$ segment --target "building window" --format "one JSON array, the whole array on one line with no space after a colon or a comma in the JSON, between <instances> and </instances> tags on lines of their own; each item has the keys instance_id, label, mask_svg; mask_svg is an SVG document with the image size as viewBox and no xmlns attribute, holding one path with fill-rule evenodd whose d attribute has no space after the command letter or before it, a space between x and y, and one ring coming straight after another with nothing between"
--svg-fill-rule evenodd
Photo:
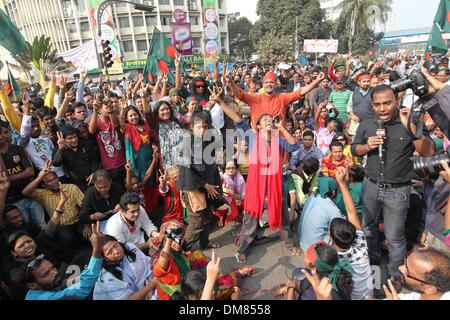
<instances>
[{"instance_id":1,"label":"building window","mask_svg":"<svg viewBox=\"0 0 450 320\"><path fill-rule=\"evenodd\" d=\"M133 17L133 23L134 27L140 27L144 25L143 17L141 16L137 16Z\"/></svg>"},{"instance_id":2,"label":"building window","mask_svg":"<svg viewBox=\"0 0 450 320\"><path fill-rule=\"evenodd\" d=\"M201 47L201 39L199 38L193 38L192 41L192 47L194 48Z\"/></svg>"},{"instance_id":3,"label":"building window","mask_svg":"<svg viewBox=\"0 0 450 320\"><path fill-rule=\"evenodd\" d=\"M81 12L86 10L86 2L83 0L76 0L75 3L78 8L78 11Z\"/></svg>"},{"instance_id":4,"label":"building window","mask_svg":"<svg viewBox=\"0 0 450 320\"><path fill-rule=\"evenodd\" d=\"M132 52L134 51L133 44L132 40L125 40L127 41L122 41L123 48L125 52Z\"/></svg>"},{"instance_id":5,"label":"building window","mask_svg":"<svg viewBox=\"0 0 450 320\"><path fill-rule=\"evenodd\" d=\"M137 50L140 51L147 51L147 41L145 40L137 40Z\"/></svg>"},{"instance_id":6,"label":"building window","mask_svg":"<svg viewBox=\"0 0 450 320\"><path fill-rule=\"evenodd\" d=\"M161 16L161 25L170 25L171 21L171 16Z\"/></svg>"},{"instance_id":7,"label":"building window","mask_svg":"<svg viewBox=\"0 0 450 320\"><path fill-rule=\"evenodd\" d=\"M199 25L199 17L195 16L190 16L190 21L191 25Z\"/></svg>"},{"instance_id":8,"label":"building window","mask_svg":"<svg viewBox=\"0 0 450 320\"><path fill-rule=\"evenodd\" d=\"M156 21L156 16L147 16L145 17L147 26L153 26L157 24Z\"/></svg>"},{"instance_id":9,"label":"building window","mask_svg":"<svg viewBox=\"0 0 450 320\"><path fill-rule=\"evenodd\" d=\"M226 38L221 38L221 47L224 48L226 47Z\"/></svg>"},{"instance_id":10,"label":"building window","mask_svg":"<svg viewBox=\"0 0 450 320\"><path fill-rule=\"evenodd\" d=\"M174 5L179 6L184 6L184 0L174 0Z\"/></svg>"},{"instance_id":11,"label":"building window","mask_svg":"<svg viewBox=\"0 0 450 320\"><path fill-rule=\"evenodd\" d=\"M170 0L159 0L159 5L170 5Z\"/></svg>"},{"instance_id":12,"label":"building window","mask_svg":"<svg viewBox=\"0 0 450 320\"><path fill-rule=\"evenodd\" d=\"M90 31L90 29L89 22L87 21L82 21L80 24L80 31L82 32L86 32Z\"/></svg>"},{"instance_id":13,"label":"building window","mask_svg":"<svg viewBox=\"0 0 450 320\"><path fill-rule=\"evenodd\" d=\"M119 20L119 24L120 28L129 28L130 26L129 18L127 17L120 17Z\"/></svg>"}]
</instances>

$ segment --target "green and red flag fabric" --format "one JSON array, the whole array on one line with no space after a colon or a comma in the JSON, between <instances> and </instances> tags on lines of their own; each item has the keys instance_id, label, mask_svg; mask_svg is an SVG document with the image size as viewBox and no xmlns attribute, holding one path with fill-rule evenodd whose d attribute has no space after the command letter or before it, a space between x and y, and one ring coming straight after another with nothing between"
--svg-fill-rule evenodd
<instances>
[{"instance_id":1,"label":"green and red flag fabric","mask_svg":"<svg viewBox=\"0 0 450 320\"><path fill-rule=\"evenodd\" d=\"M6 94L10 97L14 97L15 100L17 100L20 95L20 89L15 80L10 70L9 65L10 64L6 63L8 76L8 81L6 87L5 85L5 90Z\"/></svg>"},{"instance_id":2,"label":"green and red flag fabric","mask_svg":"<svg viewBox=\"0 0 450 320\"><path fill-rule=\"evenodd\" d=\"M443 38L443 33L450 33L450 0L441 0L434 21L430 37L428 41L427 48L427 60L429 59L431 54L446 54L448 51L448 47L445 40Z\"/></svg>"},{"instance_id":3,"label":"green and red flag fabric","mask_svg":"<svg viewBox=\"0 0 450 320\"><path fill-rule=\"evenodd\" d=\"M23 36L5 12L1 8L0 10L0 46L1 46L8 50L11 54L16 55L22 52L25 46L25 40Z\"/></svg>"},{"instance_id":4,"label":"green and red flag fabric","mask_svg":"<svg viewBox=\"0 0 450 320\"><path fill-rule=\"evenodd\" d=\"M156 79L160 72L168 74L169 82L169 86L172 87L175 85L175 78L173 72L175 69L175 59L179 54L176 48L171 43L169 40L159 29L155 28L153 34L151 44L147 58L146 65L144 69L144 82L147 83ZM181 60L180 67L180 71L184 73L184 64Z\"/></svg>"}]
</instances>

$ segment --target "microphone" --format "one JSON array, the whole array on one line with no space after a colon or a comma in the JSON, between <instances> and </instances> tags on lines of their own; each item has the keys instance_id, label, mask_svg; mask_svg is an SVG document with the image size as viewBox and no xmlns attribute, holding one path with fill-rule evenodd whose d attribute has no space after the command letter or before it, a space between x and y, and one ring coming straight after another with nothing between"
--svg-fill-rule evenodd
<instances>
[{"instance_id":1,"label":"microphone","mask_svg":"<svg viewBox=\"0 0 450 320\"><path fill-rule=\"evenodd\" d=\"M382 120L378 120L377 123L377 130L376 135L384 139L384 138L386 135L384 123ZM379 154L380 160L382 159L383 155L383 144L382 144L379 145Z\"/></svg>"}]
</instances>

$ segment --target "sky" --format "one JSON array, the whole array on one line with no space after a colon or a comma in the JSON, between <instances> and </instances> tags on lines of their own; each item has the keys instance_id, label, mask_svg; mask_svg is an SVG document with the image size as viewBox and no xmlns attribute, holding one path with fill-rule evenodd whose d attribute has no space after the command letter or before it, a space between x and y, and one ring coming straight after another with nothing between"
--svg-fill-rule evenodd
<instances>
[{"instance_id":1,"label":"sky","mask_svg":"<svg viewBox=\"0 0 450 320\"><path fill-rule=\"evenodd\" d=\"M392 7L393 11L397 13L397 30L426 27L431 27L440 0L393 0L393 4ZM258 16L256 14L256 5L258 0L227 0L228 13L236 12L240 12L242 16L246 16L250 21L254 22L258 20Z\"/></svg>"}]
</instances>

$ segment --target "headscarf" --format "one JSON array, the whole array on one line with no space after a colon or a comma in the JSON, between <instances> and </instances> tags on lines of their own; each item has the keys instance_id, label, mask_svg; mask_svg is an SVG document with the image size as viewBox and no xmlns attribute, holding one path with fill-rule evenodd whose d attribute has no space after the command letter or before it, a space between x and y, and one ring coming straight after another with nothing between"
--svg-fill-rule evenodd
<instances>
[{"instance_id":1,"label":"headscarf","mask_svg":"<svg viewBox=\"0 0 450 320\"><path fill-rule=\"evenodd\" d=\"M322 198L326 199L329 195L331 192L339 190L338 189L338 185L335 179L334 179L330 177L322 177L318 179L319 187L319 192Z\"/></svg>"},{"instance_id":2,"label":"headscarf","mask_svg":"<svg viewBox=\"0 0 450 320\"><path fill-rule=\"evenodd\" d=\"M306 253L308 259L314 266L319 272L325 272L329 273L327 277L335 290L339 292L337 285L337 280L340 273L344 270L353 275L354 271L350 264L350 262L346 259L339 259L338 263L333 266L331 266L325 262L321 260L319 255L318 255L316 250L317 246L322 245L329 245L325 242L321 241L310 246Z\"/></svg>"}]
</instances>

